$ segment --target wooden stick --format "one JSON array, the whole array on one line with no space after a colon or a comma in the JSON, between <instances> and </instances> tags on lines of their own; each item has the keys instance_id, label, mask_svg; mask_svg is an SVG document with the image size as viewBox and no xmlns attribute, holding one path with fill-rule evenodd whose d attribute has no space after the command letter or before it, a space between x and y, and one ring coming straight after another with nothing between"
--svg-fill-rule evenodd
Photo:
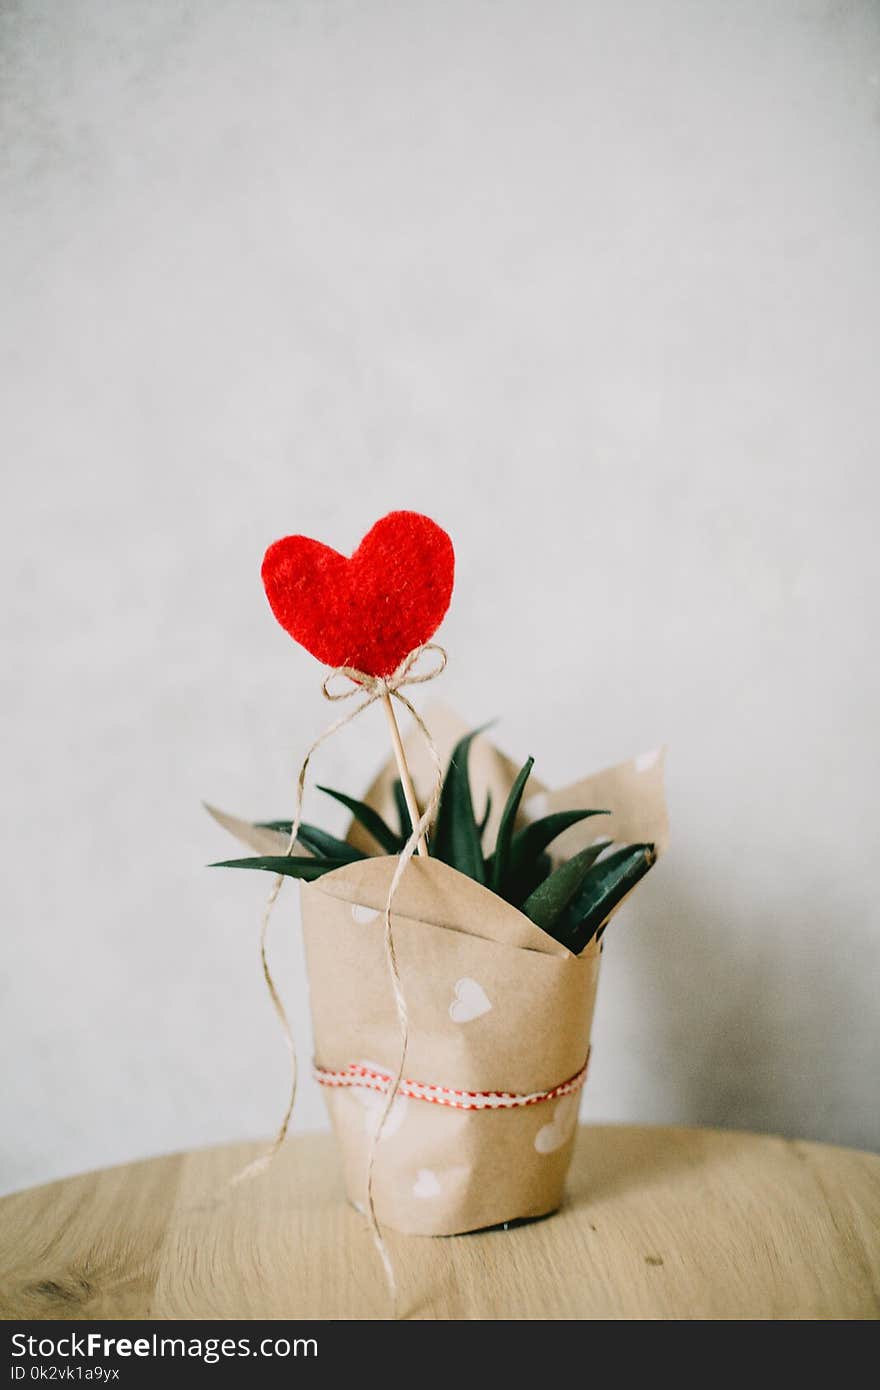
<instances>
[{"instance_id":1,"label":"wooden stick","mask_svg":"<svg viewBox=\"0 0 880 1390\"><path fill-rule=\"evenodd\" d=\"M386 693L382 699L388 721L391 738L403 790L413 829L417 827L421 816L410 772L406 760L405 753L390 694ZM418 853L422 856L428 856L428 849L425 834L418 840Z\"/></svg>"}]
</instances>

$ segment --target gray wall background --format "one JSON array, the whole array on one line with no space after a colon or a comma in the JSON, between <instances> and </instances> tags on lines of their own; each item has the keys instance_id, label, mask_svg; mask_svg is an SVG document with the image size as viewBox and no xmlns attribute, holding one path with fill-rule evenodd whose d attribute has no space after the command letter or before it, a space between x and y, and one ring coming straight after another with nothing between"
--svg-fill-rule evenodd
<instances>
[{"instance_id":1,"label":"gray wall background","mask_svg":"<svg viewBox=\"0 0 880 1390\"><path fill-rule=\"evenodd\" d=\"M383 510L405 505L435 514L458 544L458 596L442 634L451 656L442 694L475 723L499 714L498 740L554 783L667 740L674 849L608 934L586 1118L740 1126L867 1146L878 1145L877 604L880 18L874 4L809 2L470 3L23 0L2 5L3 685L3 1185L8 1188L149 1153L268 1133L284 1108L286 1060L259 973L256 939L265 881L202 869L232 845L200 812L201 796L254 817L289 814L297 756L327 720L316 666L274 626L258 581L267 541L298 529L349 549ZM320 754L320 777L357 791L385 756L383 719L373 713ZM294 892L277 915L272 951L305 1059L310 1035ZM322 1099L309 1081L301 1092L297 1126L323 1125Z\"/></svg>"}]
</instances>

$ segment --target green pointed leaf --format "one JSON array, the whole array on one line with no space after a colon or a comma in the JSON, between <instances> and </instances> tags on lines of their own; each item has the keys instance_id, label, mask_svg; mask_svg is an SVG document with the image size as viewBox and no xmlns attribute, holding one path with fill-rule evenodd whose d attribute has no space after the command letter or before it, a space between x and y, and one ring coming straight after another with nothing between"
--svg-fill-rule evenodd
<instances>
[{"instance_id":1,"label":"green pointed leaf","mask_svg":"<svg viewBox=\"0 0 880 1390\"><path fill-rule=\"evenodd\" d=\"M511 788L503 809L491 865L490 886L497 893L501 893L507 874L515 822L525 787L534 765L534 758L530 756L517 775Z\"/></svg>"},{"instance_id":2,"label":"green pointed leaf","mask_svg":"<svg viewBox=\"0 0 880 1390\"><path fill-rule=\"evenodd\" d=\"M406 840L395 833L372 807L343 793L320 785L318 789L343 804L385 851L390 854L398 854Z\"/></svg>"},{"instance_id":3,"label":"green pointed leaf","mask_svg":"<svg viewBox=\"0 0 880 1390\"><path fill-rule=\"evenodd\" d=\"M479 823L478 828L481 840L486 830L491 813L492 805L492 798L491 791L487 791L486 803L483 815Z\"/></svg>"},{"instance_id":4,"label":"green pointed leaf","mask_svg":"<svg viewBox=\"0 0 880 1390\"><path fill-rule=\"evenodd\" d=\"M543 853L529 865L524 868L521 877L517 878L515 895L506 889L501 896L522 910L522 904L530 895L553 871L553 862L549 854Z\"/></svg>"},{"instance_id":5,"label":"green pointed leaf","mask_svg":"<svg viewBox=\"0 0 880 1390\"><path fill-rule=\"evenodd\" d=\"M520 903L549 872L549 868L536 880L534 870L534 861L555 838L573 825L591 816L609 813L596 810L568 810L549 814L516 832L511 843L507 870L501 882L500 895L513 903ZM610 842L605 840L596 854Z\"/></svg>"},{"instance_id":6,"label":"green pointed leaf","mask_svg":"<svg viewBox=\"0 0 880 1390\"><path fill-rule=\"evenodd\" d=\"M580 809L555 812L541 818L525 826L514 836L511 848L511 862L515 863L521 856L528 860L547 848L557 837L572 826L592 816L611 814L605 810Z\"/></svg>"},{"instance_id":7,"label":"green pointed leaf","mask_svg":"<svg viewBox=\"0 0 880 1390\"><path fill-rule=\"evenodd\" d=\"M623 846L595 865L568 906L563 920L559 922L560 937L573 953L579 954L602 927L610 913L648 871L655 861L654 847L650 844Z\"/></svg>"},{"instance_id":8,"label":"green pointed leaf","mask_svg":"<svg viewBox=\"0 0 880 1390\"><path fill-rule=\"evenodd\" d=\"M529 896L522 905L522 912L550 935L559 939L555 926L582 884L585 877L593 866L598 851L596 846L590 846L564 863L551 873Z\"/></svg>"},{"instance_id":9,"label":"green pointed leaf","mask_svg":"<svg viewBox=\"0 0 880 1390\"><path fill-rule=\"evenodd\" d=\"M523 911L522 902L544 881L554 873L553 859L547 852L541 854L533 866L528 878L524 880L526 886L521 896L519 905ZM612 842L606 839L602 840L584 849L577 857L586 873ZM513 898L507 900L514 902Z\"/></svg>"},{"instance_id":10,"label":"green pointed leaf","mask_svg":"<svg viewBox=\"0 0 880 1390\"><path fill-rule=\"evenodd\" d=\"M367 857L361 850L311 824L302 823L299 828L297 840L303 847L319 857L334 858L340 863L354 862ZM258 827L278 831L290 835L292 828L292 821L272 821L257 823Z\"/></svg>"},{"instance_id":11,"label":"green pointed leaf","mask_svg":"<svg viewBox=\"0 0 880 1390\"><path fill-rule=\"evenodd\" d=\"M479 828L475 818L468 774L468 760L471 742L483 730L477 729L463 737L454 748L444 781L435 829L430 846L432 855L480 883L485 883L485 870Z\"/></svg>"},{"instance_id":12,"label":"green pointed leaf","mask_svg":"<svg viewBox=\"0 0 880 1390\"><path fill-rule=\"evenodd\" d=\"M212 863L209 867L226 867L262 870L309 881L314 880L339 866L338 861L301 856L263 856Z\"/></svg>"},{"instance_id":13,"label":"green pointed leaf","mask_svg":"<svg viewBox=\"0 0 880 1390\"><path fill-rule=\"evenodd\" d=\"M356 862L368 857L364 852L318 827L304 823L300 825L297 838L299 843L317 857L333 860L340 864Z\"/></svg>"}]
</instances>

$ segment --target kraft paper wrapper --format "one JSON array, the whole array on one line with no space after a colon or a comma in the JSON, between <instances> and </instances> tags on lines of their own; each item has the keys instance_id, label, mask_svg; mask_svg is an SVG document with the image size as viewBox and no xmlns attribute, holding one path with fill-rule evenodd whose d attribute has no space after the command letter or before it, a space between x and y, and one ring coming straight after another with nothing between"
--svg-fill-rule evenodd
<instances>
[{"instance_id":1,"label":"kraft paper wrapper","mask_svg":"<svg viewBox=\"0 0 880 1390\"><path fill-rule=\"evenodd\" d=\"M601 953L595 940L576 958L515 908L439 860L414 858L407 867L392 904L394 941L410 1023L405 1075L410 1080L464 1090L527 1093L552 1089L577 1073L587 1059ZM580 1093L515 1109L465 1111L399 1095L376 1154L373 1185L380 1223L408 1234L447 1235L549 1213L559 1206L572 1154ZM373 856L300 885L313 1023L315 1063L333 1072L360 1061L394 1075L400 1059L400 1031L383 946L383 912L395 858L377 855L375 845L356 824L348 838ZM607 807L613 815L587 819L554 842L554 857L563 860L602 836L621 842L653 842L660 855L668 840L661 751L637 758L553 792L531 779L523 807L527 818L566 808ZM323 1089L340 1149L349 1200L364 1207L371 1139L384 1107L384 1095L362 1087ZM518 768L482 735L471 745L470 774L478 814L491 790L493 807L485 842L491 845L506 795ZM465 726L454 714L437 707L426 716L444 763ZM365 799L393 821L393 762L375 780ZM272 853L284 839L241 823L222 816L222 823L261 852ZM427 798L431 767L418 740L410 736L406 748L418 793Z\"/></svg>"},{"instance_id":2,"label":"kraft paper wrapper","mask_svg":"<svg viewBox=\"0 0 880 1390\"><path fill-rule=\"evenodd\" d=\"M413 860L393 901L394 940L410 1025L405 1076L462 1090L530 1092L550 1089L580 1071L587 1053L599 963L598 947L577 959L495 895L437 860ZM399 1096L387 1121L374 1168L374 1198L379 1221L400 1231L428 1235L451 1234L550 1211L559 1205L570 1158L579 1096L514 1109L465 1111ZM317 1063L328 1070L343 1070L353 1061L365 1061L395 1072L400 1053L400 1031L383 948L383 909L395 860L385 857L358 862L302 886L302 906ZM324 1089L341 1152L349 1198L363 1207L371 1137L385 1104L383 1095L363 1088Z\"/></svg>"}]
</instances>

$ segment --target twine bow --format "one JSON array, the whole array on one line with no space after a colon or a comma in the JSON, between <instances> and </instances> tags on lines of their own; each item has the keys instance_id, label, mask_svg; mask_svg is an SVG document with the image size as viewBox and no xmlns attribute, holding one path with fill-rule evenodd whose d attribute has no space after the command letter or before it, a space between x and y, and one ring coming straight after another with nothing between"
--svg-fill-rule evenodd
<instances>
[{"instance_id":1,"label":"twine bow","mask_svg":"<svg viewBox=\"0 0 880 1390\"><path fill-rule=\"evenodd\" d=\"M336 668L326 676L321 686L324 698L333 703L352 698L361 690L366 698L321 733L306 752L297 777L295 810L285 856L294 853L301 823L306 777L312 756L323 743L377 701L395 699L408 710L420 732L432 763L433 777L429 799L398 856L384 906L384 951L394 996L400 1030L401 1050L397 1070L386 1096L382 1114L372 1136L367 1175L367 1213L375 1245L384 1266L392 1301L396 1305L396 1278L376 1215L373 1191L373 1174L376 1154L391 1108L396 1100L405 1069L409 1030L408 1012L400 978L393 937L391 915L392 904L404 872L436 816L442 787L443 771L441 760L426 724L409 699L402 692L402 687L429 682L441 674L448 660L444 648L430 642L410 651L390 676L374 676L347 665ZM259 1174L271 1163L286 1138L296 1098L298 1075L296 1051L291 1027L269 967L266 950L268 926L286 875L278 874L275 879L263 912L260 936L260 956L265 981L282 1029L291 1064L291 1092L279 1130L267 1151L245 1167L233 1180L235 1184ZM422 673L416 669L423 654L435 653L438 659ZM330 688L338 678L346 678L351 684L340 691Z\"/></svg>"}]
</instances>

